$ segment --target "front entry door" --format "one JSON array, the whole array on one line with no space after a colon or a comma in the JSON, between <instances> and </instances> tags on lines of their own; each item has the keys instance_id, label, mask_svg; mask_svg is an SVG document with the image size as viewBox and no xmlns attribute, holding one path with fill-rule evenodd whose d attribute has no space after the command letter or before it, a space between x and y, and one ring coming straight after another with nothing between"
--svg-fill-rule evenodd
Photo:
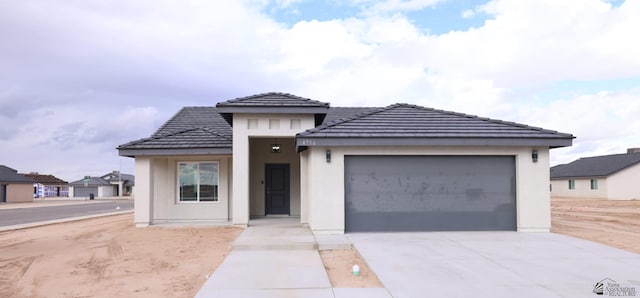
<instances>
[{"instance_id":1,"label":"front entry door","mask_svg":"<svg viewBox=\"0 0 640 298\"><path fill-rule=\"evenodd\" d=\"M265 214L290 214L290 187L289 164L266 164L265 171Z\"/></svg>"}]
</instances>

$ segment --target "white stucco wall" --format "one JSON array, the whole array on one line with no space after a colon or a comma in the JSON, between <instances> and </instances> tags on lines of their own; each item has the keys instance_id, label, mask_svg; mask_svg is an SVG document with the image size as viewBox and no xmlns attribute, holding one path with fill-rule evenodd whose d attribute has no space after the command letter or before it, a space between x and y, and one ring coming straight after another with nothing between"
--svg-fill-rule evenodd
<instances>
[{"instance_id":1,"label":"white stucco wall","mask_svg":"<svg viewBox=\"0 0 640 298\"><path fill-rule=\"evenodd\" d=\"M143 226L154 223L213 221L229 221L230 209L229 178L232 174L229 166L231 162L231 156L170 156L172 157L136 158L136 186L134 190L134 195L136 207L135 214L135 221L137 226ZM219 166L218 197L218 202L178 202L177 164L184 161L217 162Z\"/></svg>"},{"instance_id":2,"label":"white stucco wall","mask_svg":"<svg viewBox=\"0 0 640 298\"><path fill-rule=\"evenodd\" d=\"M640 199L640 163L622 170L614 174L607 178L607 187L608 199L619 200Z\"/></svg>"},{"instance_id":3,"label":"white stucco wall","mask_svg":"<svg viewBox=\"0 0 640 298\"><path fill-rule=\"evenodd\" d=\"M578 178L570 179L575 181L575 189L569 189L569 179L565 179L551 180L551 195L554 197L579 198L592 199L602 199L607 198L609 189L609 179L602 177L598 177L594 178ZM596 179L598 184L598 189L591 189L591 179Z\"/></svg>"},{"instance_id":4,"label":"white stucco wall","mask_svg":"<svg viewBox=\"0 0 640 298\"><path fill-rule=\"evenodd\" d=\"M339 234L344 233L344 213L345 209L344 186L344 155L508 155L515 156L517 188L516 192L517 226L518 231L550 231L549 156L549 150L545 148L517 147L453 147L441 146L437 147L409 146L379 146L377 147L309 147L308 152L308 165L306 166L309 177L304 193L308 193L308 198L303 198L302 202L309 201L308 218L309 226L315 234ZM539 157L538 162L532 162L531 153L532 149L537 149ZM326 162L326 149L331 149L331 163Z\"/></svg>"},{"instance_id":5,"label":"white stucco wall","mask_svg":"<svg viewBox=\"0 0 640 298\"><path fill-rule=\"evenodd\" d=\"M315 127L314 116L311 114L243 114L235 113L233 116L233 179L233 211L232 220L235 225L247 226L250 218L250 200L251 194L250 189L252 181L250 175L251 168L249 138L274 138L278 137L287 138L291 138L300 132ZM290 174L293 176L293 170ZM299 214L298 210L295 214Z\"/></svg>"}]
</instances>

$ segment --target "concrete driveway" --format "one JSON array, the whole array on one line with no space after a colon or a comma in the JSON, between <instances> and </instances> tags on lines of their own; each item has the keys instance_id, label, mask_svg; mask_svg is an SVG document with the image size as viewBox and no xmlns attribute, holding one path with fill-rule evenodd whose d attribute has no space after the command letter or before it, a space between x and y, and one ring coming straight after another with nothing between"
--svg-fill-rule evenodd
<instances>
[{"instance_id":1,"label":"concrete driveway","mask_svg":"<svg viewBox=\"0 0 640 298\"><path fill-rule=\"evenodd\" d=\"M428 233L396 233L348 234L348 237L393 297L599 297L593 293L595 283L607 278L618 283L621 288L635 290L636 296L640 296L640 255L588 241L551 233L481 232L432 232ZM608 280L604 285L612 291L614 287Z\"/></svg>"}]
</instances>

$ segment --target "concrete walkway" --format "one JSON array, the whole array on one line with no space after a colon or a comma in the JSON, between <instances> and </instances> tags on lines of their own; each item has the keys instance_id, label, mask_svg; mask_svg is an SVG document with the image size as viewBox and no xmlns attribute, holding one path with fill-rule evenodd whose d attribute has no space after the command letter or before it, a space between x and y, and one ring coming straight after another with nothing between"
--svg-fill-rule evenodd
<instances>
[{"instance_id":1,"label":"concrete walkway","mask_svg":"<svg viewBox=\"0 0 640 298\"><path fill-rule=\"evenodd\" d=\"M299 218L265 218L250 221L250 225L233 244L232 251L196 295L197 298L214 297L315 297L321 298L346 297L391 297L385 289L332 289L330 282L317 249L319 245L316 239L308 228L302 226L299 222ZM328 242L327 247L337 248L350 246L346 238L322 238L321 243Z\"/></svg>"}]
</instances>

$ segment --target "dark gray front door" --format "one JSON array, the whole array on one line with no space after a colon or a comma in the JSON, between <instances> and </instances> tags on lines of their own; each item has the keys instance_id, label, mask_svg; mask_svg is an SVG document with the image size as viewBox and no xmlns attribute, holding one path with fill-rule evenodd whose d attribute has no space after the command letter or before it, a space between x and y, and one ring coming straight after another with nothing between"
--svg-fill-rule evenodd
<instances>
[{"instance_id":1,"label":"dark gray front door","mask_svg":"<svg viewBox=\"0 0 640 298\"><path fill-rule=\"evenodd\" d=\"M390 231L467 231L490 230L516 230L515 173L515 162L513 156L346 156L345 161L345 228L347 232Z\"/></svg>"},{"instance_id":2,"label":"dark gray front door","mask_svg":"<svg viewBox=\"0 0 640 298\"><path fill-rule=\"evenodd\" d=\"M290 214L290 187L289 164L266 164L265 171L265 214Z\"/></svg>"}]
</instances>

